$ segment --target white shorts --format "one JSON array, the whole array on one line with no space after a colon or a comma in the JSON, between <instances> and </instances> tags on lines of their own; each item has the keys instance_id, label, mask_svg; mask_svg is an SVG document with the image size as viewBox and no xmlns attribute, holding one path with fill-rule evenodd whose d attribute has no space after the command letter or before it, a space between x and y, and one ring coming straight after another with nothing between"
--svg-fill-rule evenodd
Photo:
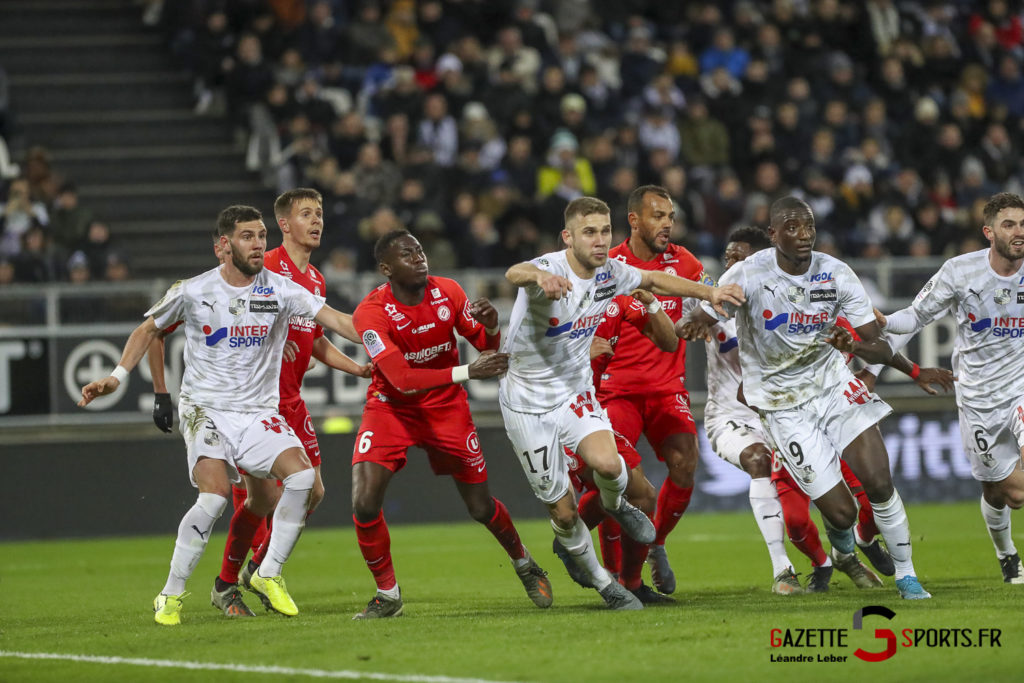
<instances>
[{"instance_id":1,"label":"white shorts","mask_svg":"<svg viewBox=\"0 0 1024 683\"><path fill-rule=\"evenodd\" d=\"M240 482L239 468L244 469L247 474L260 478L272 478L270 471L279 454L290 448L303 448L302 443L281 415L275 409L256 413L213 410L207 407L180 402L179 409L180 420L179 429L186 441L188 473L191 483L196 486L193 471L200 457L205 457L224 461L229 468L229 476L233 484Z\"/></svg>"},{"instance_id":2,"label":"white shorts","mask_svg":"<svg viewBox=\"0 0 1024 683\"><path fill-rule=\"evenodd\" d=\"M709 443L716 454L722 459L738 468L743 469L740 461L740 454L749 447L756 444L768 444L768 439L763 432L761 422L757 414L748 410L746 414L732 413L718 413L710 417L705 412L705 419L704 423Z\"/></svg>"},{"instance_id":3,"label":"white shorts","mask_svg":"<svg viewBox=\"0 0 1024 683\"><path fill-rule=\"evenodd\" d=\"M529 414L515 411L500 403L507 433L534 493L544 503L553 504L562 498L569 490L568 461L563 446L576 452L581 441L590 434L600 431L612 432L611 424L595 396L595 391L591 388L579 396L575 396L556 409L543 414Z\"/></svg>"},{"instance_id":4,"label":"white shorts","mask_svg":"<svg viewBox=\"0 0 1024 683\"><path fill-rule=\"evenodd\" d=\"M1013 471L1022 465L1021 449L1024 445L1024 396L996 408L980 410L962 404L958 410L960 429L964 447L971 465L972 475L976 480L998 482L1010 476Z\"/></svg>"},{"instance_id":5,"label":"white shorts","mask_svg":"<svg viewBox=\"0 0 1024 683\"><path fill-rule=\"evenodd\" d=\"M824 495L843 479L839 459L847 446L861 434L892 412L891 407L850 374L849 379L823 391L821 395L794 408L775 411L762 411L761 418L766 432L775 444L784 465L798 485L812 500Z\"/></svg>"}]
</instances>

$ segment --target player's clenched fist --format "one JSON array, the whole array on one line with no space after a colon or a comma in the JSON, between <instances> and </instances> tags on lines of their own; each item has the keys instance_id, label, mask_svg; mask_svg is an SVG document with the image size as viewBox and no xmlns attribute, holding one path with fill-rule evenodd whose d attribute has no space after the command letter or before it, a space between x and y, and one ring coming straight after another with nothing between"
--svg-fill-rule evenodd
<instances>
[{"instance_id":1,"label":"player's clenched fist","mask_svg":"<svg viewBox=\"0 0 1024 683\"><path fill-rule=\"evenodd\" d=\"M485 298L479 298L470 304L469 312L471 316L489 330L492 330L498 327L499 323L498 313L489 300Z\"/></svg>"},{"instance_id":2,"label":"player's clenched fist","mask_svg":"<svg viewBox=\"0 0 1024 683\"><path fill-rule=\"evenodd\" d=\"M102 379L90 383L82 388L82 400L78 402L78 407L84 407L97 397L109 394L113 392L119 387L120 383L114 376L109 376Z\"/></svg>"},{"instance_id":3,"label":"player's clenched fist","mask_svg":"<svg viewBox=\"0 0 1024 683\"><path fill-rule=\"evenodd\" d=\"M573 288L571 281L564 277L554 274L542 271L537 275L537 284L544 292L547 298L553 300L558 300L568 294Z\"/></svg>"},{"instance_id":4,"label":"player's clenched fist","mask_svg":"<svg viewBox=\"0 0 1024 683\"><path fill-rule=\"evenodd\" d=\"M609 340L601 337L595 336L591 344L590 350L589 352L591 361L603 355L614 355L614 350Z\"/></svg>"},{"instance_id":5,"label":"player's clenched fist","mask_svg":"<svg viewBox=\"0 0 1024 683\"><path fill-rule=\"evenodd\" d=\"M728 315L724 308L724 304L730 304L736 306L742 305L746 300L741 287L738 285L730 283L722 286L713 288L711 295L710 302L715 310L722 315Z\"/></svg>"},{"instance_id":6,"label":"player's clenched fist","mask_svg":"<svg viewBox=\"0 0 1024 683\"><path fill-rule=\"evenodd\" d=\"M472 379L485 379L494 377L505 373L508 368L509 354L505 353L491 352L485 351L475 360L469 366L469 377Z\"/></svg>"},{"instance_id":7,"label":"player's clenched fist","mask_svg":"<svg viewBox=\"0 0 1024 683\"><path fill-rule=\"evenodd\" d=\"M637 288L630 292L630 296L641 303L645 305L651 304L656 298L654 294L648 290Z\"/></svg>"},{"instance_id":8,"label":"player's clenched fist","mask_svg":"<svg viewBox=\"0 0 1024 683\"><path fill-rule=\"evenodd\" d=\"M824 340L841 352L846 353L854 353L854 339L851 333L846 329L840 326L834 326L830 332L830 336Z\"/></svg>"}]
</instances>

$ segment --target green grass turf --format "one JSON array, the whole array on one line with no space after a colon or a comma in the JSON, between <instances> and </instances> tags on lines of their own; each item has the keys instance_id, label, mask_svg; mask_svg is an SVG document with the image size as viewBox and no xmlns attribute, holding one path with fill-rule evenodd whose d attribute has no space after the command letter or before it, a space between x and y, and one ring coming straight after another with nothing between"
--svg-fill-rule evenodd
<instances>
[{"instance_id":1,"label":"green grass turf","mask_svg":"<svg viewBox=\"0 0 1024 683\"><path fill-rule=\"evenodd\" d=\"M546 520L520 523L523 539L552 577L556 604L546 611L530 604L502 551L483 528L473 523L392 527L393 553L407 608L405 617L377 622L350 621L374 591L351 529L308 529L285 571L301 614L292 620L264 612L253 598L258 618L229 621L208 605L208 596L224 544L223 519L193 577L180 628L163 628L153 623L150 605L165 578L173 537L0 544L0 651L64 653L275 666L379 674L461 677L503 681L854 680L944 681L959 680L1017 680L1024 662L1024 587L1004 584L975 503L910 506L915 560L923 584L936 596L931 601L901 602L890 578L883 589L860 591L837 572L829 594L786 597L771 595L768 557L750 514L688 514L669 540L668 549L678 577L677 605L624 614L605 611L597 593L574 586L550 550L552 536ZM0 656L0 681L205 681L316 680L307 676L202 671L77 662L24 660ZM902 648L885 663L865 663L851 656L855 649L882 650L873 629L958 628L1001 628L1001 648ZM771 628L846 629L848 647L770 648ZM852 613L865 605L884 605L897 612L893 621L867 616L862 632L852 630ZM771 663L770 655L847 655L845 663ZM791 546L787 549L799 572L809 572L809 562Z\"/></svg>"}]
</instances>

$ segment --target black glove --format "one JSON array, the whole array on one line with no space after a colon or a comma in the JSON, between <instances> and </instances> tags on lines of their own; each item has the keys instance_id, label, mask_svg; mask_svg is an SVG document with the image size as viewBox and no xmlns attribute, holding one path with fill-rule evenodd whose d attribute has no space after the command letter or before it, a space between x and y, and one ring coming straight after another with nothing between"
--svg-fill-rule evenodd
<instances>
[{"instance_id":1,"label":"black glove","mask_svg":"<svg viewBox=\"0 0 1024 683\"><path fill-rule=\"evenodd\" d=\"M173 417L173 409L169 393L156 393L155 398L152 416L155 424L161 431L168 433L172 433Z\"/></svg>"}]
</instances>

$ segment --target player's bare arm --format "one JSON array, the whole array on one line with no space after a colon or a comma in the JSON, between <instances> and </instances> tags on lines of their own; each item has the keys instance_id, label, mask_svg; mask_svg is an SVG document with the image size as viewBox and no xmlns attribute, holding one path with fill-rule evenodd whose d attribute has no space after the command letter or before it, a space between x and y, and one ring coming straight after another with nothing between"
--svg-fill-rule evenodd
<instances>
[{"instance_id":1,"label":"player's bare arm","mask_svg":"<svg viewBox=\"0 0 1024 683\"><path fill-rule=\"evenodd\" d=\"M649 314L647 322L641 332L661 350L667 352L674 352L678 349L679 338L675 333L674 324L665 312L659 300L649 291L642 289L635 289L629 295L644 305L647 309Z\"/></svg>"},{"instance_id":2,"label":"player's bare arm","mask_svg":"<svg viewBox=\"0 0 1024 683\"><path fill-rule=\"evenodd\" d=\"M118 365L128 372L135 368L150 347L152 342L160 332L152 317L149 317L132 332L125 345ZM78 404L81 408L87 405L95 398L112 393L119 387L120 381L112 375L90 383L82 388L82 399Z\"/></svg>"},{"instance_id":3,"label":"player's bare arm","mask_svg":"<svg viewBox=\"0 0 1024 683\"><path fill-rule=\"evenodd\" d=\"M359 377L370 378L372 369L372 363L360 364L342 352L324 335L314 340L312 350L312 356L332 368Z\"/></svg>"},{"instance_id":4,"label":"player's bare arm","mask_svg":"<svg viewBox=\"0 0 1024 683\"><path fill-rule=\"evenodd\" d=\"M709 302L719 314L728 317L724 304L730 304L736 306L742 305L746 300L741 287L735 284L729 284L719 287L713 287L689 280L660 271L642 271L642 279L639 287L661 295L697 298Z\"/></svg>"},{"instance_id":5,"label":"player's bare arm","mask_svg":"<svg viewBox=\"0 0 1024 683\"><path fill-rule=\"evenodd\" d=\"M321 326L331 330L348 340L357 344L362 344L361 338L356 331L350 314L338 311L327 305L324 305L314 318Z\"/></svg>"},{"instance_id":6,"label":"player's bare arm","mask_svg":"<svg viewBox=\"0 0 1024 683\"><path fill-rule=\"evenodd\" d=\"M849 331L839 326L834 327L825 341L841 352L854 354L869 363L879 363L892 366L901 371L906 371L909 375L910 366L894 360L894 356L891 346L881 335L881 331L876 320L872 320L856 328L857 333L861 339L856 341Z\"/></svg>"},{"instance_id":7,"label":"player's bare arm","mask_svg":"<svg viewBox=\"0 0 1024 683\"><path fill-rule=\"evenodd\" d=\"M544 292L548 299L557 300L567 295L572 290L573 285L567 278L547 272L528 262L524 262L512 266L506 273L506 279L516 287L526 287L532 284L538 285Z\"/></svg>"}]
</instances>

